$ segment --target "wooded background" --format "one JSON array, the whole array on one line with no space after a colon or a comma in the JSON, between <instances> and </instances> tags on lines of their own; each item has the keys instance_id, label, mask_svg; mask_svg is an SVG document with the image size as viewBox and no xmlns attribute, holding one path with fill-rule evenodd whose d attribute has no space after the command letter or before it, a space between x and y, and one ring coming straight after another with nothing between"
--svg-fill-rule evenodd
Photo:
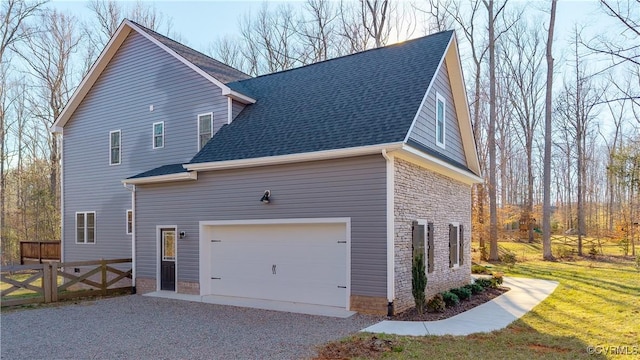
<instances>
[{"instance_id":1,"label":"wooded background","mask_svg":"<svg viewBox=\"0 0 640 360\"><path fill-rule=\"evenodd\" d=\"M455 28L459 42L474 132L486 183L473 188L473 234L485 258L498 259L497 240L520 236L519 222L532 222L525 232L525 240L534 240L538 231L543 231L544 258L552 259L549 233L571 233L579 236L579 251L582 255L582 236L609 237L626 242L634 255L640 225L640 182L640 0L603 0L598 4L599 15L608 22L575 24L569 42L553 47L556 2L418 0L412 1L376 0L342 1L308 0L302 4L263 4L258 11L239 18L239 35L218 37L213 33L206 53L253 76L284 70L385 45L394 40L402 40ZM179 29L173 29L170 15L158 11L151 2L123 2L96 0L86 3L93 17L80 20L74 14L62 12L45 2L2 0L0 12L0 232L3 265L16 260L20 241L60 239L60 142L48 131L80 82L125 17L182 42Z\"/></svg>"}]
</instances>

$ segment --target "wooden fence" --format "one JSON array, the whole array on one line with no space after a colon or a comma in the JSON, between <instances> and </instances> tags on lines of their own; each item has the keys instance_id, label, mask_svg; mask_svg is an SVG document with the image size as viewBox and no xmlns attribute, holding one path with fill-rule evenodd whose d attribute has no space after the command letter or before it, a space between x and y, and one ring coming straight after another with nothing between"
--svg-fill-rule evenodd
<instances>
[{"instance_id":1,"label":"wooden fence","mask_svg":"<svg viewBox=\"0 0 640 360\"><path fill-rule=\"evenodd\" d=\"M20 264L25 265L25 260L30 261L36 261L41 264L45 260L51 261L56 260L60 261L61 247L61 241L20 241Z\"/></svg>"},{"instance_id":2,"label":"wooden fence","mask_svg":"<svg viewBox=\"0 0 640 360\"><path fill-rule=\"evenodd\" d=\"M1 306L8 306L35 303L48 303L66 299L100 295L106 295L131 292L131 286L124 286L116 287L119 281L132 278L132 271L129 265L127 270L121 270L111 266L115 264L131 264L132 258L120 259L58 263L56 262L43 264L21 265L3 267L0 273ZM62 269L82 268L86 270L81 274L74 274ZM71 290L75 287L83 287L78 290Z\"/></svg>"}]
</instances>

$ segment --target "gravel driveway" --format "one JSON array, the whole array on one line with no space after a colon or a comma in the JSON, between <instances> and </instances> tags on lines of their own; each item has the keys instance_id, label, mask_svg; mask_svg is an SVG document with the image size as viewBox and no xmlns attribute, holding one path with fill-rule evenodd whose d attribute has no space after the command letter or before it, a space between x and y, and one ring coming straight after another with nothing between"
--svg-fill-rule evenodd
<instances>
[{"instance_id":1,"label":"gravel driveway","mask_svg":"<svg viewBox=\"0 0 640 360\"><path fill-rule=\"evenodd\" d=\"M313 356L315 346L353 333L377 322L381 318L359 315L344 319L224 306L134 295L82 302L62 306L10 312L1 314L1 344L0 353L2 359L240 359L298 359Z\"/></svg>"}]
</instances>

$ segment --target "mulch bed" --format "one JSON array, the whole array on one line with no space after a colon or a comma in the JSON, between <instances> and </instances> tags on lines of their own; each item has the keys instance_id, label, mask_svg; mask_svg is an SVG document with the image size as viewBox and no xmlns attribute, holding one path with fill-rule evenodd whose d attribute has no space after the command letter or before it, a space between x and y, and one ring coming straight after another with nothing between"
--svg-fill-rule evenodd
<instances>
[{"instance_id":1,"label":"mulch bed","mask_svg":"<svg viewBox=\"0 0 640 360\"><path fill-rule=\"evenodd\" d=\"M415 308L409 309L395 316L389 318L390 320L403 321L434 321L448 318L464 312L489 301L503 294L510 289L502 286L495 289L491 288L487 288L482 292L478 294L472 295L470 299L461 301L456 307L447 307L444 312L436 313L423 313L422 315L418 314Z\"/></svg>"}]
</instances>

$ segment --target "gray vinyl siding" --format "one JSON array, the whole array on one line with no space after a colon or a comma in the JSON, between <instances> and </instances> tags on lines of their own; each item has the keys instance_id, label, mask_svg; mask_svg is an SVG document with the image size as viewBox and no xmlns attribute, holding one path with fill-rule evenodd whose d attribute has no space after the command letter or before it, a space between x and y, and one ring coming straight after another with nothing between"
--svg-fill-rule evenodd
<instances>
[{"instance_id":1,"label":"gray vinyl siding","mask_svg":"<svg viewBox=\"0 0 640 360\"><path fill-rule=\"evenodd\" d=\"M438 152L466 166L467 165L463 147L457 118L454 105L452 92L447 71L446 62L443 61L442 65L435 77L433 85L429 91L424 106L420 109L418 117L409 138L418 142L433 150ZM436 145L435 136L435 115L436 93L438 93L445 99L446 103L445 118L446 122L445 139L445 148L443 149Z\"/></svg>"},{"instance_id":2,"label":"gray vinyl siding","mask_svg":"<svg viewBox=\"0 0 640 360\"><path fill-rule=\"evenodd\" d=\"M235 119L242 110L244 109L245 105L237 101L233 100L232 105L232 119Z\"/></svg>"},{"instance_id":3,"label":"gray vinyl siding","mask_svg":"<svg viewBox=\"0 0 640 360\"><path fill-rule=\"evenodd\" d=\"M132 32L125 41L65 126L63 135L64 239L64 259L68 261L90 259L131 257L131 235L126 234L126 210L131 208L131 193L123 187L121 180L162 165L186 162L198 151L197 114L213 112L215 119L227 119L227 98L221 94L222 90L136 32ZM75 211L96 211L96 244L75 244ZM121 165L109 166L109 132L113 130L121 130ZM152 123L164 121L164 148L152 149Z\"/></svg>"},{"instance_id":4,"label":"gray vinyl siding","mask_svg":"<svg viewBox=\"0 0 640 360\"><path fill-rule=\"evenodd\" d=\"M178 241L178 281L199 282L199 221L222 220L351 217L351 266L352 294L382 297L386 296L386 163L381 155L254 168L199 172L197 181L138 186L137 193L137 217L136 221L137 257L137 277L155 278L157 262L156 225L177 225L179 231L186 231L188 237ZM265 189L272 190L272 203L265 205L259 201Z\"/></svg>"}]
</instances>

